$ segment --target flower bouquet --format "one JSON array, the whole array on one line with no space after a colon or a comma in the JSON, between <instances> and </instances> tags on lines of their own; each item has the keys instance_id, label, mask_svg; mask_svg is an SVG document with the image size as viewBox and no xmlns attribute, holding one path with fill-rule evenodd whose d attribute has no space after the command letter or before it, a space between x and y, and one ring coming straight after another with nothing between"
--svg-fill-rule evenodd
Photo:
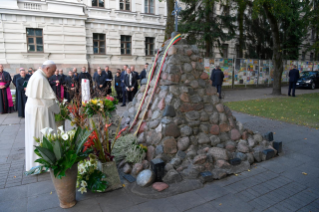
<instances>
[{"instance_id":1,"label":"flower bouquet","mask_svg":"<svg viewBox=\"0 0 319 212\"><path fill-rule=\"evenodd\" d=\"M81 188L77 191L80 191L83 195L83 192L87 192L87 188L94 192L102 192L106 190L108 186L108 182L104 180L101 180L106 178L105 174L98 170L98 162L97 158L94 154L90 154L88 159L79 162L78 167L77 184L77 188Z\"/></svg>"},{"instance_id":2,"label":"flower bouquet","mask_svg":"<svg viewBox=\"0 0 319 212\"><path fill-rule=\"evenodd\" d=\"M85 112L88 116L90 118L97 114L99 114L104 118L105 118L110 115L110 112L114 111L116 108L116 104L118 104L118 100L108 95L106 98L102 99L97 98L93 99L86 103L82 102Z\"/></svg>"},{"instance_id":3,"label":"flower bouquet","mask_svg":"<svg viewBox=\"0 0 319 212\"><path fill-rule=\"evenodd\" d=\"M76 101L76 100L70 103L67 108L68 108L69 112L72 114L73 118L71 122L71 126L75 126L83 128L87 125L87 114L85 112L83 107L81 107L81 105L80 101Z\"/></svg>"},{"instance_id":4,"label":"flower bouquet","mask_svg":"<svg viewBox=\"0 0 319 212\"><path fill-rule=\"evenodd\" d=\"M34 151L40 158L34 161L40 163L41 165L30 170L28 174L31 174L36 172L40 172L44 169L50 169L50 174L60 201L60 207L65 208L73 207L76 203L75 198L77 175L77 164L78 162L87 158L90 151L83 152L84 144L91 133L91 131L79 127L75 130L72 130L68 132L64 132L63 127L59 127L58 134L52 134L53 129L47 128L41 130L43 137L42 141L38 138L34 139L40 144L36 147Z\"/></svg>"},{"instance_id":5,"label":"flower bouquet","mask_svg":"<svg viewBox=\"0 0 319 212\"><path fill-rule=\"evenodd\" d=\"M109 133L108 129L112 124L106 124L102 130L98 130L93 121L94 120L90 120L93 127L93 131L84 145L85 146L83 150L85 152L93 148L93 153L97 156L98 160L98 169L104 173L107 177L109 184L109 188L105 191L113 190L122 187L115 161L113 161L114 157L112 154L112 150L116 141L127 128L125 128L120 131L118 126L117 132L115 137L111 140L109 137Z\"/></svg>"}]
</instances>

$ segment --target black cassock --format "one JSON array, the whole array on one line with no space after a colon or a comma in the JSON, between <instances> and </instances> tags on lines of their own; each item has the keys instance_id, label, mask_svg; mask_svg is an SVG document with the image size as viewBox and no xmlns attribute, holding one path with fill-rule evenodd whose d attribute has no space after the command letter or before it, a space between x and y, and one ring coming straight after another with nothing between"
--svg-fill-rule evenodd
<instances>
[{"instance_id":1,"label":"black cassock","mask_svg":"<svg viewBox=\"0 0 319 212\"><path fill-rule=\"evenodd\" d=\"M11 77L9 73L5 71L4 70L1 74L0 72L0 81L1 83L5 83L5 87L4 89L0 89L0 114L9 113L13 112L14 111L14 107L9 107L9 103L7 95L7 89L10 85L11 81Z\"/></svg>"},{"instance_id":2,"label":"black cassock","mask_svg":"<svg viewBox=\"0 0 319 212\"><path fill-rule=\"evenodd\" d=\"M74 77L67 76L69 77L66 77L65 81L67 93L67 96L66 97L69 103L74 97L76 91L77 93L78 85L78 77L76 76L72 76ZM71 88L74 88L74 90L71 90Z\"/></svg>"},{"instance_id":3,"label":"black cassock","mask_svg":"<svg viewBox=\"0 0 319 212\"><path fill-rule=\"evenodd\" d=\"M108 89L107 94L111 94L112 92L112 86L113 76L111 71L109 70L108 70L107 75L106 79L107 77L107 81Z\"/></svg>"},{"instance_id":4,"label":"black cassock","mask_svg":"<svg viewBox=\"0 0 319 212\"><path fill-rule=\"evenodd\" d=\"M15 107L17 111L18 106L18 102L17 93L18 92L17 87L17 80L22 77L21 76L20 74L15 74L17 75L14 75L12 82L16 88L16 92Z\"/></svg>"},{"instance_id":5,"label":"black cassock","mask_svg":"<svg viewBox=\"0 0 319 212\"><path fill-rule=\"evenodd\" d=\"M28 82L29 78L27 76L24 78L21 77L16 81L17 85L17 89L18 91L16 95L16 100L18 100L17 111L18 109L18 116L21 117L25 117L25 105L27 101L27 98L25 94L24 85L23 87L24 82Z\"/></svg>"},{"instance_id":6,"label":"black cassock","mask_svg":"<svg viewBox=\"0 0 319 212\"><path fill-rule=\"evenodd\" d=\"M53 75L53 76L49 78L49 82L58 99L61 99L61 81L62 81L60 76L58 75ZM59 82L59 84L56 84L57 79Z\"/></svg>"},{"instance_id":7,"label":"black cassock","mask_svg":"<svg viewBox=\"0 0 319 212\"><path fill-rule=\"evenodd\" d=\"M105 74L100 74L102 75L97 75L95 79L97 80L95 80L96 84L96 88L99 93L99 95L104 96L105 96L107 92L106 87L107 87L106 76ZM101 86L103 87L100 87Z\"/></svg>"},{"instance_id":8,"label":"black cassock","mask_svg":"<svg viewBox=\"0 0 319 212\"><path fill-rule=\"evenodd\" d=\"M64 75L59 75L61 79L61 85L65 86L64 87L64 98L67 98L68 94L67 93L66 83L67 79L68 76L67 76L63 74Z\"/></svg>"}]
</instances>

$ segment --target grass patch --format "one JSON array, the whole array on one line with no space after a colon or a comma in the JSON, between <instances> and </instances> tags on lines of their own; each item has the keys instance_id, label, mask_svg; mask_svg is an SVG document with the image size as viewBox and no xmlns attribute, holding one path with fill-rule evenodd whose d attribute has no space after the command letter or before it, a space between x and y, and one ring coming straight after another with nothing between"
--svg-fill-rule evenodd
<instances>
[{"instance_id":1,"label":"grass patch","mask_svg":"<svg viewBox=\"0 0 319 212\"><path fill-rule=\"evenodd\" d=\"M295 98L291 97L284 97L265 99L260 99L254 100L233 102L229 102L225 103L228 107L235 111L244 113L263 117L295 124L302 125L315 128L319 128L319 93L315 93L313 94L309 94L299 95Z\"/></svg>"}]
</instances>

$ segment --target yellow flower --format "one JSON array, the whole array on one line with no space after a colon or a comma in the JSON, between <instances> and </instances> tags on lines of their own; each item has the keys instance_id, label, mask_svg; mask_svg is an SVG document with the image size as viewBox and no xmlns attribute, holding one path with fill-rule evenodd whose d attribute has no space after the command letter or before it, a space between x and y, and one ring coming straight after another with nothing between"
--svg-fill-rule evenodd
<instances>
[{"instance_id":1,"label":"yellow flower","mask_svg":"<svg viewBox=\"0 0 319 212\"><path fill-rule=\"evenodd\" d=\"M82 100L82 105L85 106L85 102L83 101Z\"/></svg>"},{"instance_id":2,"label":"yellow flower","mask_svg":"<svg viewBox=\"0 0 319 212\"><path fill-rule=\"evenodd\" d=\"M103 101L101 100L100 99L100 104L103 105Z\"/></svg>"},{"instance_id":3,"label":"yellow flower","mask_svg":"<svg viewBox=\"0 0 319 212\"><path fill-rule=\"evenodd\" d=\"M90 101L95 105L97 104L97 100L93 99L93 100Z\"/></svg>"}]
</instances>

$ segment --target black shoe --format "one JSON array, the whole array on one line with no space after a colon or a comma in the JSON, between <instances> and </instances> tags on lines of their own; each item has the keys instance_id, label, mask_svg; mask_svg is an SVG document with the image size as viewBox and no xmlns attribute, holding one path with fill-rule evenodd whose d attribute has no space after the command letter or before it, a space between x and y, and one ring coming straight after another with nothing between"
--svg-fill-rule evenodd
<instances>
[{"instance_id":1,"label":"black shoe","mask_svg":"<svg viewBox=\"0 0 319 212\"><path fill-rule=\"evenodd\" d=\"M289 93L288 96L291 96Z\"/></svg>"},{"instance_id":2,"label":"black shoe","mask_svg":"<svg viewBox=\"0 0 319 212\"><path fill-rule=\"evenodd\" d=\"M292 97L296 97L294 94Z\"/></svg>"},{"instance_id":3,"label":"black shoe","mask_svg":"<svg viewBox=\"0 0 319 212\"><path fill-rule=\"evenodd\" d=\"M127 104L122 104L121 107L125 107L126 105Z\"/></svg>"}]
</instances>

